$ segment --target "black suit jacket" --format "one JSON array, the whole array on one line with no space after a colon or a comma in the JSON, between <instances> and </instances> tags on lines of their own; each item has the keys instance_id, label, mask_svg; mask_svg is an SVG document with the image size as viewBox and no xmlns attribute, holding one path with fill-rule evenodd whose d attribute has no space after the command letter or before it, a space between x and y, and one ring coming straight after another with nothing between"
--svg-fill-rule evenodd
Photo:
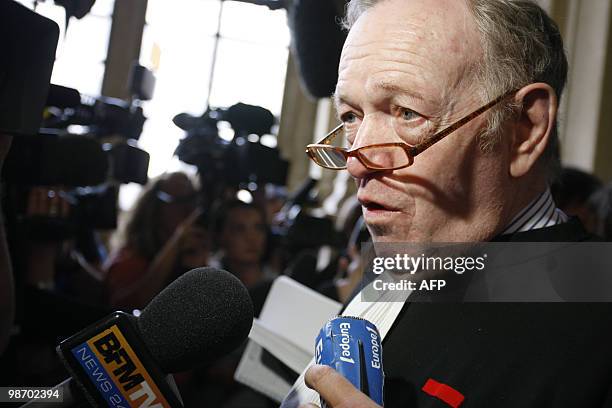
<instances>
[{"instance_id":1,"label":"black suit jacket","mask_svg":"<svg viewBox=\"0 0 612 408\"><path fill-rule=\"evenodd\" d=\"M465 397L461 407L528 408L562 407L573 408L612 407L612 303L429 303L407 302L383 342L384 369L386 374L385 387L385 407L422 408L451 407L439 397L423 391L423 387L430 379L446 385ZM500 238L506 241L588 241L594 238L586 234L577 220L572 220L566 224Z\"/></svg>"}]
</instances>

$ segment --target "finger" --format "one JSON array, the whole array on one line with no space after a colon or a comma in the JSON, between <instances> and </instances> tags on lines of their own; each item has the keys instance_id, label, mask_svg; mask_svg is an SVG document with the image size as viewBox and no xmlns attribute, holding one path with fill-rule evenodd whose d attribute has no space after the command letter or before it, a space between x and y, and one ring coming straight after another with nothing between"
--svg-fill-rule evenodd
<instances>
[{"instance_id":1,"label":"finger","mask_svg":"<svg viewBox=\"0 0 612 408\"><path fill-rule=\"evenodd\" d=\"M328 366L322 365L314 365L309 368L305 374L305 379L306 385L318 392L330 407L374 407L378 406L364 394L358 390L345 378L335 370Z\"/></svg>"}]
</instances>

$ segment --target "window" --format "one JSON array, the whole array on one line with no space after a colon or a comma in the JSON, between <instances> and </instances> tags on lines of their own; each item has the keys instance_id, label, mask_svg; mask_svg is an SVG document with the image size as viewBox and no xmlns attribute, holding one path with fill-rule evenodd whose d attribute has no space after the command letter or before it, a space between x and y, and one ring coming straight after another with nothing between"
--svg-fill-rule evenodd
<instances>
[{"instance_id":1,"label":"window","mask_svg":"<svg viewBox=\"0 0 612 408\"><path fill-rule=\"evenodd\" d=\"M64 8L56 5L51 1L36 3L30 0L19 0L20 3L53 20L57 23L60 29L60 34L54 67L51 79L52 83L78 89L83 94L96 96L100 94L111 27L114 0L97 0L89 13L81 19L71 18L66 31L66 21Z\"/></svg>"},{"instance_id":2,"label":"window","mask_svg":"<svg viewBox=\"0 0 612 408\"><path fill-rule=\"evenodd\" d=\"M278 117L281 109L290 37L284 9L272 11L265 7L236 2L215 0L183 0L179 3L165 0L148 0L147 25L143 34L140 64L155 69L157 80L154 99L146 103L144 109L148 118L140 142L140 147L148 151L151 156L149 175L153 177L165 172L185 168L172 154L184 132L172 123L172 118L179 113L186 112L196 115L202 114L206 108L208 96L212 107L227 107L239 102L262 106L268 109ZM220 35L214 60L217 31ZM212 85L210 81L213 68Z\"/></svg>"}]
</instances>

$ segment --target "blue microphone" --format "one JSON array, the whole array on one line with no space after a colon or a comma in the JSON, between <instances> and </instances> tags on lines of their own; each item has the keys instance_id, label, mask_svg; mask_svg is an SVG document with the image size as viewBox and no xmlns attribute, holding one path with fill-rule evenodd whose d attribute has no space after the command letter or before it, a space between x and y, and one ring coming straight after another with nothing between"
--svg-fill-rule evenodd
<instances>
[{"instance_id":1,"label":"blue microphone","mask_svg":"<svg viewBox=\"0 0 612 408\"><path fill-rule=\"evenodd\" d=\"M381 337L375 325L367 320L358 317L338 316L326 323L320 331L315 343L315 363L326 365L333 368L346 378L358 389L379 405L383 406L383 396L384 374L383 370ZM327 407L325 401L321 399L321 407Z\"/></svg>"}]
</instances>

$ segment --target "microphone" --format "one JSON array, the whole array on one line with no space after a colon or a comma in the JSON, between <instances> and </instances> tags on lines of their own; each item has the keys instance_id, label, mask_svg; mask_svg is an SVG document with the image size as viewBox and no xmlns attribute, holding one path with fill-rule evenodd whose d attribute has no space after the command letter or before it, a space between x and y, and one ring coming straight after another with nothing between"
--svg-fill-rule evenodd
<instances>
[{"instance_id":1,"label":"microphone","mask_svg":"<svg viewBox=\"0 0 612 408\"><path fill-rule=\"evenodd\" d=\"M338 77L338 71L340 55L347 35L338 24L338 20L342 15L342 8L344 1L294 0L288 12L288 21L291 32L292 47L291 51L295 57L302 84L310 96L314 98L325 98L330 96L334 93Z\"/></svg>"},{"instance_id":2,"label":"microphone","mask_svg":"<svg viewBox=\"0 0 612 408\"><path fill-rule=\"evenodd\" d=\"M63 404L49 401L49 407L78 406L85 402L95 407L138 406L183 407L182 403L166 380L165 374L188 370L199 364L213 361L238 347L247 337L253 321L253 306L247 290L237 278L228 272L214 268L197 268L181 276L156 296L147 306L138 318L122 312L116 312L61 342L57 348L58 353L70 372L71 378L58 385L63 396ZM44 406L39 402L31 401L27 405ZM79 393L86 398L79 400Z\"/></svg>"},{"instance_id":3,"label":"microphone","mask_svg":"<svg viewBox=\"0 0 612 408\"><path fill-rule=\"evenodd\" d=\"M333 368L346 378L358 389L379 405L383 406L383 397L384 375L382 363L382 347L380 335L375 325L367 320L359 317L339 316L327 322L320 331L315 342L315 363L327 365ZM327 407L326 403L321 397L321 404L323 408Z\"/></svg>"}]
</instances>

